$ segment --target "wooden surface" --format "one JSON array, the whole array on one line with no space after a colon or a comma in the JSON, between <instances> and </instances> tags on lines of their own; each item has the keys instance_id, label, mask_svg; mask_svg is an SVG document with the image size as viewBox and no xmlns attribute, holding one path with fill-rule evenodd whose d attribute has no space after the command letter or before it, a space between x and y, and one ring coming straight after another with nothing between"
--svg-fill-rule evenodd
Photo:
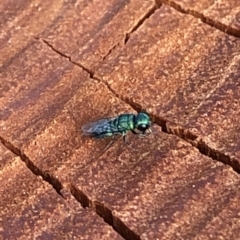
<instances>
[{"instance_id":1,"label":"wooden surface","mask_svg":"<svg viewBox=\"0 0 240 240\"><path fill-rule=\"evenodd\" d=\"M240 5L237 0L210 1L146 0L117 0L99 1L55 0L51 2L37 0L21 1L6 0L0 3L0 144L0 194L0 239L195 239L239 239L240 223L240 129L239 125L240 113L240 19ZM96 119L116 116L121 113L134 113L138 111L147 111L154 122L152 135L142 138L129 134L129 146L124 145L121 138L115 138L113 144L106 149L111 139L94 140L82 135L81 126Z\"/></svg>"}]
</instances>

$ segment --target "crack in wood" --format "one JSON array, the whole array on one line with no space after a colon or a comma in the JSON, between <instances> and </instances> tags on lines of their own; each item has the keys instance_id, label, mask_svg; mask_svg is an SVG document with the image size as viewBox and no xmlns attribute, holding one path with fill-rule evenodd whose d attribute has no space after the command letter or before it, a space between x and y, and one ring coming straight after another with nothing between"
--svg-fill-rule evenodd
<instances>
[{"instance_id":1,"label":"crack in wood","mask_svg":"<svg viewBox=\"0 0 240 240\"><path fill-rule=\"evenodd\" d=\"M11 143L0 136L0 142L9 150L15 155L19 157L25 163L27 167L34 175L42 177L44 181L48 182L55 190L60 196L64 198L64 197L61 192L61 191L63 188L63 187L60 181L55 177L49 173L45 171L43 171L32 162L27 155L18 148Z\"/></svg>"},{"instance_id":2,"label":"crack in wood","mask_svg":"<svg viewBox=\"0 0 240 240\"><path fill-rule=\"evenodd\" d=\"M118 43L112 47L104 57L102 57L102 61L106 61L105 60L115 49L116 48L121 44Z\"/></svg>"},{"instance_id":3,"label":"crack in wood","mask_svg":"<svg viewBox=\"0 0 240 240\"><path fill-rule=\"evenodd\" d=\"M161 126L162 126L163 132L177 136L182 139L189 143L195 148L197 148L200 153L214 160L222 163L229 166L236 172L240 175L240 163L234 158L216 149L214 149L209 146L204 142L202 138L194 134L190 131L176 124L171 123L167 121L163 124L162 123L162 119L156 116L155 115L156 123Z\"/></svg>"},{"instance_id":4,"label":"crack in wood","mask_svg":"<svg viewBox=\"0 0 240 240\"><path fill-rule=\"evenodd\" d=\"M146 13L143 17L139 19L137 23L133 26L131 30L125 34L125 37L124 44L128 44L127 43L132 33L138 30L140 26L142 26L146 19L150 18L155 12L158 8L160 8L162 4L156 2L154 6L147 12Z\"/></svg>"},{"instance_id":5,"label":"crack in wood","mask_svg":"<svg viewBox=\"0 0 240 240\"><path fill-rule=\"evenodd\" d=\"M128 240L140 240L140 237L130 229L118 218L113 215L110 209L109 209L99 202L91 201L87 195L72 184L68 186L73 197L80 203L83 208L89 208L102 218L107 223L119 234L124 238ZM50 174L45 171L43 171L38 167L30 160L28 156L10 142L6 140L0 136L0 142L10 151L15 155L19 157L25 163L27 167L34 175L42 177L44 181L48 182L55 190L59 195L65 199L64 195L60 192L63 188L62 184L57 178Z\"/></svg>"},{"instance_id":6,"label":"crack in wood","mask_svg":"<svg viewBox=\"0 0 240 240\"><path fill-rule=\"evenodd\" d=\"M171 0L155 0L156 4L160 4L163 3L167 5L184 14L192 15L194 17L199 19L204 23L220 31L228 34L235 37L240 38L240 31L237 29L228 25L224 24L223 23L212 19L206 16L202 13L196 11L192 9L185 9L179 4Z\"/></svg>"},{"instance_id":7,"label":"crack in wood","mask_svg":"<svg viewBox=\"0 0 240 240\"><path fill-rule=\"evenodd\" d=\"M228 155L210 147L198 136L194 134L190 131L174 123L172 123L166 119L162 117L149 113L150 116L154 123L161 127L162 131L165 133L169 134L174 135L189 143L195 148L202 154L216 161L218 161L229 166L236 172L240 175L240 164L238 160ZM145 110L140 104L136 103L129 98L123 97L122 97L113 90L112 89L109 85L103 81L102 81L114 95L124 102L129 105L135 110L138 112L145 111Z\"/></svg>"},{"instance_id":8,"label":"crack in wood","mask_svg":"<svg viewBox=\"0 0 240 240\"><path fill-rule=\"evenodd\" d=\"M39 40L41 41L49 47L55 52L61 56L69 60L69 62L70 62L75 65L81 68L81 69L89 74L90 78L92 78L94 74L92 70L89 69L81 64L79 64L79 63L72 60L71 57L72 56L69 56L63 53L57 49L51 44L46 40L44 39L36 38L34 39Z\"/></svg>"},{"instance_id":9,"label":"crack in wood","mask_svg":"<svg viewBox=\"0 0 240 240\"><path fill-rule=\"evenodd\" d=\"M71 183L70 189L71 193L74 197L81 205L84 208L89 208L99 216L107 223L119 234L125 239L128 240L140 240L140 236L137 234L123 223L118 217L114 216L111 210L102 203L98 201L93 201L81 190L72 184Z\"/></svg>"}]
</instances>

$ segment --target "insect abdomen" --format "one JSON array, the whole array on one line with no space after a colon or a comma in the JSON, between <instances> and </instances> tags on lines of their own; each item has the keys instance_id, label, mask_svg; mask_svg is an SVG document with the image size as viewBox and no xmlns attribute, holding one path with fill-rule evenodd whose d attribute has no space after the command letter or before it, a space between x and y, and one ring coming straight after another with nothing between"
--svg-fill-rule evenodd
<instances>
[{"instance_id":1,"label":"insect abdomen","mask_svg":"<svg viewBox=\"0 0 240 240\"><path fill-rule=\"evenodd\" d=\"M103 133L102 133L98 134L100 133L94 134L93 133L92 137L99 138L103 138L112 136L115 134L112 132L105 132Z\"/></svg>"}]
</instances>

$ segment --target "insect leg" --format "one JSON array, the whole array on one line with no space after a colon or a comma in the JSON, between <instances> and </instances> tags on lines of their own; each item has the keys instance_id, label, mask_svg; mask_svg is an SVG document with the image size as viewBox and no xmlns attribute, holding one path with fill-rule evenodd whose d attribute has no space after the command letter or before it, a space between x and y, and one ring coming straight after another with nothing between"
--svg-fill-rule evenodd
<instances>
[{"instance_id":1,"label":"insect leg","mask_svg":"<svg viewBox=\"0 0 240 240\"><path fill-rule=\"evenodd\" d=\"M153 131L149 128L147 129L143 132L141 133L136 132L135 130L131 130L132 133L139 136L140 137L144 137L150 135L152 132Z\"/></svg>"},{"instance_id":2,"label":"insect leg","mask_svg":"<svg viewBox=\"0 0 240 240\"><path fill-rule=\"evenodd\" d=\"M128 143L127 136L128 131L124 131L126 132L122 132L123 140L126 145Z\"/></svg>"},{"instance_id":3,"label":"insect leg","mask_svg":"<svg viewBox=\"0 0 240 240\"><path fill-rule=\"evenodd\" d=\"M131 130L132 133L138 135L138 133L133 130Z\"/></svg>"},{"instance_id":4,"label":"insect leg","mask_svg":"<svg viewBox=\"0 0 240 240\"><path fill-rule=\"evenodd\" d=\"M125 135L127 134L123 135L123 140L126 145L127 143L127 135Z\"/></svg>"},{"instance_id":5,"label":"insect leg","mask_svg":"<svg viewBox=\"0 0 240 240\"><path fill-rule=\"evenodd\" d=\"M107 145L102 151L104 152L110 148L110 146L114 143L113 139L112 141L110 141Z\"/></svg>"},{"instance_id":6,"label":"insect leg","mask_svg":"<svg viewBox=\"0 0 240 240\"><path fill-rule=\"evenodd\" d=\"M153 133L152 132L151 128L146 129L142 134L139 134L139 137L144 137L149 135Z\"/></svg>"},{"instance_id":7,"label":"insect leg","mask_svg":"<svg viewBox=\"0 0 240 240\"><path fill-rule=\"evenodd\" d=\"M103 152L109 149L116 141L115 142L116 138L115 140L115 135L112 135L112 137L113 141L112 139L102 151L103 151ZM119 140L119 139L118 138L118 140Z\"/></svg>"},{"instance_id":8,"label":"insect leg","mask_svg":"<svg viewBox=\"0 0 240 240\"><path fill-rule=\"evenodd\" d=\"M137 151L132 147L130 146L128 141L127 140L127 133L123 133L123 140L125 144L126 144L128 148L132 149L133 151Z\"/></svg>"}]
</instances>

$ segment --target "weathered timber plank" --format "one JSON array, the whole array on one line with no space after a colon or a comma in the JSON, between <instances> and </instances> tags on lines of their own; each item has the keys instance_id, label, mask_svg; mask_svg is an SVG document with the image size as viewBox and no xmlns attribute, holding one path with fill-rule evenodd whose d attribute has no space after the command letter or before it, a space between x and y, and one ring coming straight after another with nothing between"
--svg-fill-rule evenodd
<instances>
[{"instance_id":1,"label":"weathered timber plank","mask_svg":"<svg viewBox=\"0 0 240 240\"><path fill-rule=\"evenodd\" d=\"M25 163L1 145L0 146L0 160L1 164L0 173L1 186L0 191L1 195L0 204L0 224L1 222L0 235L0 239L75 239L114 239L123 239L118 234L95 213L91 211L82 208L80 204L75 200L68 190L63 191L65 199L56 193L52 186L33 174L25 165Z\"/></svg>"}]
</instances>

